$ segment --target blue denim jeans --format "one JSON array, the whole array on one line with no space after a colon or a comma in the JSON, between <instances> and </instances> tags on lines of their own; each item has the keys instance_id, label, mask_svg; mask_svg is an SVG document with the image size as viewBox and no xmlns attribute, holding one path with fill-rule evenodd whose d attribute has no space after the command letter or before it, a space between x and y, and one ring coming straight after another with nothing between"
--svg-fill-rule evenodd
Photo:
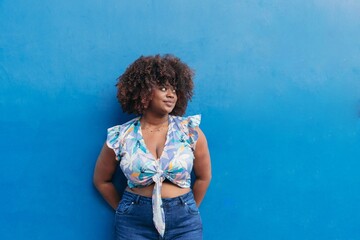
<instances>
[{"instance_id":1,"label":"blue denim jeans","mask_svg":"<svg viewBox=\"0 0 360 240\"><path fill-rule=\"evenodd\" d=\"M118 240L169 240L202 240L202 224L200 214L195 202L192 191L178 197L172 198L162 198L165 215L165 223L166 225L164 237L160 236L155 227L153 222L152 203L152 198L148 197L144 197L124 190L123 196L117 208L115 215L115 239Z\"/></svg>"}]
</instances>

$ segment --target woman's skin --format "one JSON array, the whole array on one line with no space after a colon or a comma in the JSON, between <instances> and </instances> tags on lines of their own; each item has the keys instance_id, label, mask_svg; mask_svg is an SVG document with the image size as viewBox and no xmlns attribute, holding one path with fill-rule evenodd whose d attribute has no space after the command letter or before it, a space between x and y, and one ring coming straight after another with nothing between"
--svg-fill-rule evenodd
<instances>
[{"instance_id":1,"label":"woman's skin","mask_svg":"<svg viewBox=\"0 0 360 240\"><path fill-rule=\"evenodd\" d=\"M140 120L142 134L147 148L151 153L155 159L159 159L164 149L168 128L168 116L175 106L177 99L176 90L169 84L165 86L160 86L153 89L151 99L147 107ZM112 177L119 163L115 160L115 152L104 143L101 151L98 157L94 172L93 181L95 186L104 198L115 211L121 199L112 182ZM198 126L196 130L199 136L196 144L196 148L194 152L194 171L196 178L193 187L194 196L197 206L201 204L211 179L211 171L210 156L205 135ZM163 181L161 195L164 198L173 198L185 194L191 190L188 188L182 188L168 181ZM151 198L153 192L154 184L140 188L131 188L127 187L127 191Z\"/></svg>"}]
</instances>

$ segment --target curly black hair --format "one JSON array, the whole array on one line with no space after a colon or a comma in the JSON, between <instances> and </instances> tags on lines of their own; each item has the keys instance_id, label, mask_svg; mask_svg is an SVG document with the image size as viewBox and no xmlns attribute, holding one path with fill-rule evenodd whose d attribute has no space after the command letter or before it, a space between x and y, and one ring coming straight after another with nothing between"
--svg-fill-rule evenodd
<instances>
[{"instance_id":1,"label":"curly black hair","mask_svg":"<svg viewBox=\"0 0 360 240\"><path fill-rule=\"evenodd\" d=\"M146 110L146 106L149 104L152 88L159 86L163 86L168 83L176 89L178 99L174 108L170 114L178 116L181 116L185 113L188 102L192 98L194 85L193 82L194 71L189 66L173 55L167 54L162 56L158 55L152 56L142 56L133 62L118 79L117 85L117 98L121 105L124 112L137 114L141 114Z\"/></svg>"}]
</instances>

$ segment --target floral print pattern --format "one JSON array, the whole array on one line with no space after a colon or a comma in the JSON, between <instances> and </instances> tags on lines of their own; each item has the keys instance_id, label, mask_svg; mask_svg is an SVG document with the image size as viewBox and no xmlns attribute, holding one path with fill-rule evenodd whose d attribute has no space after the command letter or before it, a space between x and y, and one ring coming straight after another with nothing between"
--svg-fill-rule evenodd
<instances>
[{"instance_id":1,"label":"floral print pattern","mask_svg":"<svg viewBox=\"0 0 360 240\"><path fill-rule=\"evenodd\" d=\"M191 181L191 172L193 167L194 153L198 134L195 128L200 125L201 115L197 115L186 117L182 117L169 115L169 125L164 149L159 159L156 159L147 148L141 132L140 117L135 118L123 124L109 128L106 142L109 147L114 150L116 156L116 160L120 161L120 167L128 180L128 186L131 188L148 186L154 182L155 184L152 197L153 215L154 224L160 235L163 236L165 231L165 217L164 212L161 206L162 205L161 192L162 182L166 179L183 188L189 188Z\"/></svg>"}]
</instances>

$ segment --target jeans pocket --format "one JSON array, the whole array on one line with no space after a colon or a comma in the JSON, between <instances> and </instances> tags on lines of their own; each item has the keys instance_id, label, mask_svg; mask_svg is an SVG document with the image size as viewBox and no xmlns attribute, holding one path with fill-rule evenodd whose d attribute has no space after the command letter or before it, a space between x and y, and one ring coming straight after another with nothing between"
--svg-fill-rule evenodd
<instances>
[{"instance_id":1,"label":"jeans pocket","mask_svg":"<svg viewBox=\"0 0 360 240\"><path fill-rule=\"evenodd\" d=\"M189 214L196 215L200 214L199 213L199 210L197 206L196 207L196 202L193 200L189 200L191 201L186 201L185 204L185 208Z\"/></svg>"},{"instance_id":2,"label":"jeans pocket","mask_svg":"<svg viewBox=\"0 0 360 240\"><path fill-rule=\"evenodd\" d=\"M116 210L116 214L130 214L131 212L131 210L134 206L134 202L126 199L122 199L119 204Z\"/></svg>"}]
</instances>

